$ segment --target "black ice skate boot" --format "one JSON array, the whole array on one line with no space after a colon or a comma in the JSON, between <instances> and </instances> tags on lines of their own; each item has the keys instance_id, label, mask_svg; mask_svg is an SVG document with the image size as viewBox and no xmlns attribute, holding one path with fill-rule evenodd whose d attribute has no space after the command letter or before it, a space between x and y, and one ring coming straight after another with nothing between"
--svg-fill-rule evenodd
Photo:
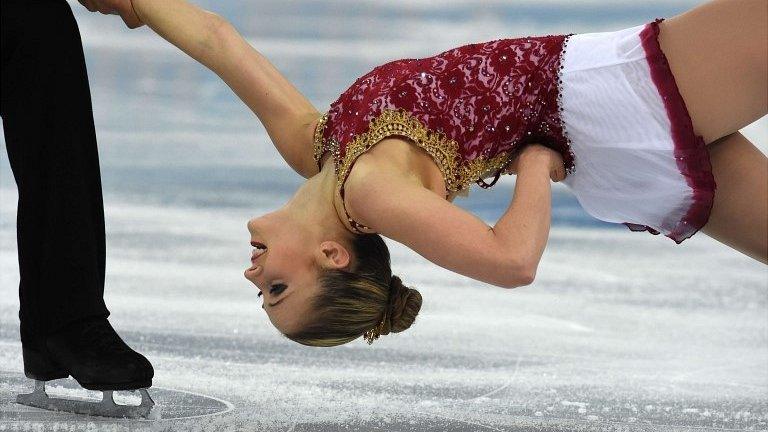
<instances>
[{"instance_id":1,"label":"black ice skate boot","mask_svg":"<svg viewBox=\"0 0 768 432\"><path fill-rule=\"evenodd\" d=\"M56 333L49 336L37 346L23 346L25 376L36 380L35 393L17 396L17 402L42 408L115 417L146 417L154 403L145 389L151 386L154 373L151 363L141 354L133 350L119 337L106 318L96 318L76 322ZM63 399L49 398L45 392L45 381L69 376L70 375L83 387L90 390L100 390L104 392L103 400L100 404ZM116 405L112 398L112 390L135 390L140 390L142 398L141 406Z\"/></svg>"}]
</instances>

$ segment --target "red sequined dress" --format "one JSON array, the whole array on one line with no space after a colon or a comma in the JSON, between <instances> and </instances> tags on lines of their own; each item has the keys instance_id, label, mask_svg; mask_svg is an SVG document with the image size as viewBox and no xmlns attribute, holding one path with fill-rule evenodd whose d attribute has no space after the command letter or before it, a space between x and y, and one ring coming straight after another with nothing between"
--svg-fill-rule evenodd
<instances>
[{"instance_id":1,"label":"red sequined dress","mask_svg":"<svg viewBox=\"0 0 768 432\"><path fill-rule=\"evenodd\" d=\"M332 151L342 202L344 197L344 183L356 158L384 138L391 136L405 137L425 150L432 157L443 174L447 195L467 194L470 184L475 182L485 189L494 185L518 150L530 142L545 145L561 153L568 172L573 172L574 165L567 138L563 134L558 108L558 68L564 41L571 35L548 35L499 40L464 45L427 58L395 60L377 67L359 78L333 103L318 124L315 135L314 157L320 169L320 160L326 151ZM353 228L368 228L353 220L347 212L348 219ZM489 184L482 179L494 177Z\"/></svg>"},{"instance_id":2,"label":"red sequined dress","mask_svg":"<svg viewBox=\"0 0 768 432\"><path fill-rule=\"evenodd\" d=\"M485 188L492 186L521 149L531 143L542 144L561 153L568 174L562 183L571 190L585 211L599 220L623 224L631 230L665 235L679 244L705 226L711 213L716 186L706 145L701 135L697 133L659 40L663 18L654 21L612 31L504 39L466 45L427 58L397 60L381 65L361 77L330 106L315 130L314 155L318 165L324 152L332 151L343 204L343 184L356 158L383 138L394 135L405 137L428 152L444 175L447 196L465 195L473 181ZM357 223L346 214L353 228L367 228Z\"/></svg>"}]
</instances>

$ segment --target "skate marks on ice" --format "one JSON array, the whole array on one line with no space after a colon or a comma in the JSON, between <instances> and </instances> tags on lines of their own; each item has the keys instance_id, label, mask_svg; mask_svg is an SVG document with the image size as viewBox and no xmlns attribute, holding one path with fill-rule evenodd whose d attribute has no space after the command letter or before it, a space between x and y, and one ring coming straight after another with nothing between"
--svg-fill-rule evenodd
<instances>
[{"instance_id":1,"label":"skate marks on ice","mask_svg":"<svg viewBox=\"0 0 768 432\"><path fill-rule=\"evenodd\" d=\"M155 403L148 420L142 419L119 419L103 417L90 417L89 420L98 421L141 421L186 419L222 415L233 410L233 405L228 401L193 392L155 387L150 387L148 391ZM16 399L18 394L30 394L34 388L35 382L18 373L0 371L0 423L11 422L53 422L80 419L84 416L61 411L54 411L17 404ZM45 390L49 397L71 400L81 404L96 404L101 401L102 393L81 388L72 378L47 381ZM139 407L142 401L139 391L115 391L113 397L115 404Z\"/></svg>"}]
</instances>

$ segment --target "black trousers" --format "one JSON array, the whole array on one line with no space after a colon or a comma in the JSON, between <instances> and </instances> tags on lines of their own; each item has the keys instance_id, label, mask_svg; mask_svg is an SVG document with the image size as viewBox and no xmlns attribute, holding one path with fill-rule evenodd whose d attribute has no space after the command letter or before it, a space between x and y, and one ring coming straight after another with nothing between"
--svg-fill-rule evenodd
<instances>
[{"instance_id":1,"label":"black trousers","mask_svg":"<svg viewBox=\"0 0 768 432\"><path fill-rule=\"evenodd\" d=\"M1 54L2 59L0 105L6 147L18 191L17 235L20 282L19 286L21 335L22 344L36 344L43 337L75 321L94 316L109 316L103 298L105 267L105 228L99 164L90 93L80 34L70 6L63 0L1 0L0 9Z\"/></svg>"}]
</instances>

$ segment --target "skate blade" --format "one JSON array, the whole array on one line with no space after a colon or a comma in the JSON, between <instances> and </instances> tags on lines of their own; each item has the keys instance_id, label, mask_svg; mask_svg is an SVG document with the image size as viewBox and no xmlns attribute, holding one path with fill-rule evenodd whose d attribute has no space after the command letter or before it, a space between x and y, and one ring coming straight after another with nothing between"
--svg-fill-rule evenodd
<instances>
[{"instance_id":1,"label":"skate blade","mask_svg":"<svg viewBox=\"0 0 768 432\"><path fill-rule=\"evenodd\" d=\"M27 394L18 394L16 400L19 404L48 410L115 418L149 418L150 414L155 403L146 389L138 389L141 395L141 403L137 405L119 405L114 402L113 391L103 391L102 401L97 402L49 397L45 391L45 381L36 381L34 392Z\"/></svg>"}]
</instances>

